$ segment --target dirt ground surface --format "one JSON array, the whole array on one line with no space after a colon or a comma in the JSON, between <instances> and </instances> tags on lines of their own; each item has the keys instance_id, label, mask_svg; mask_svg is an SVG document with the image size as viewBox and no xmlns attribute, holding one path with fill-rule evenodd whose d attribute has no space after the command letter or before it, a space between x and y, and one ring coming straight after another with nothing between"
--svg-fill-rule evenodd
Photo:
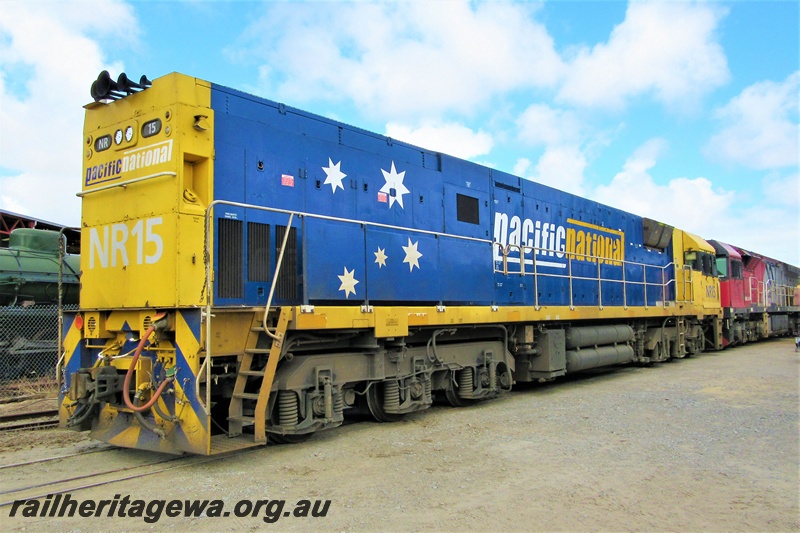
<instances>
[{"instance_id":1,"label":"dirt ground surface","mask_svg":"<svg viewBox=\"0 0 800 533\"><path fill-rule=\"evenodd\" d=\"M104 499L157 500L220 499L230 516L168 517L163 510L157 522L149 523L140 517L36 518L9 515L12 505L0 507L0 530L73 531L155 530L194 531L310 530L345 531L800 531L798 503L800 492L799 386L800 358L791 339L780 339L718 353L646 367L621 367L519 389L500 398L464 408L438 406L390 425L364 421L319 434L303 444L264 447L221 460L182 459L150 469L181 466L161 473L70 493L73 500ZM0 471L0 501L36 494L35 489L19 494L8 491L46 482L169 458L139 451L115 449ZM56 429L0 436L0 466L105 447L82 435ZM290 515L299 500L331 500L325 517L297 517ZM255 516L236 517L234 509L247 510L245 500L286 500L284 508L263 506ZM95 482L105 478L94 476L72 484ZM267 524L268 514L279 519Z\"/></svg>"}]
</instances>

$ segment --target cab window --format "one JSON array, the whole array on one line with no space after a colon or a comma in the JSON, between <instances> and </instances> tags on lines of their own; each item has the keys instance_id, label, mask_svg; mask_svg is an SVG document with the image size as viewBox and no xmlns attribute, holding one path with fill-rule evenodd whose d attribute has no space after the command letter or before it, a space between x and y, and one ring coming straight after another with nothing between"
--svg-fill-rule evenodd
<instances>
[{"instance_id":1,"label":"cab window","mask_svg":"<svg viewBox=\"0 0 800 533\"><path fill-rule=\"evenodd\" d=\"M698 256L698 252L685 252L685 264L691 266L693 270L701 270L701 262Z\"/></svg>"},{"instance_id":2,"label":"cab window","mask_svg":"<svg viewBox=\"0 0 800 533\"><path fill-rule=\"evenodd\" d=\"M687 252L685 255L685 263L691 265L693 270L700 272L707 276L717 276L717 268L715 260L715 256L707 252Z\"/></svg>"},{"instance_id":3,"label":"cab window","mask_svg":"<svg viewBox=\"0 0 800 533\"><path fill-rule=\"evenodd\" d=\"M704 275L708 276L716 273L715 270L715 265L711 255L704 253L702 255L702 271Z\"/></svg>"},{"instance_id":4,"label":"cab window","mask_svg":"<svg viewBox=\"0 0 800 533\"><path fill-rule=\"evenodd\" d=\"M741 261L733 260L731 263L731 277L737 279L742 279L743 275L743 265Z\"/></svg>"},{"instance_id":5,"label":"cab window","mask_svg":"<svg viewBox=\"0 0 800 533\"><path fill-rule=\"evenodd\" d=\"M728 274L727 263L727 257L723 256L716 257L717 270L720 278L726 278Z\"/></svg>"}]
</instances>

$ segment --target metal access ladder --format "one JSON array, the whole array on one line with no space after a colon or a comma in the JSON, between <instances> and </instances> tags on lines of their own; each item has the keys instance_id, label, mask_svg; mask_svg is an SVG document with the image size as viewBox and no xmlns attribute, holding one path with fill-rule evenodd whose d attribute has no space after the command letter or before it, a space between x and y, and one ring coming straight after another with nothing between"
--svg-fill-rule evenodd
<instances>
[{"instance_id":1,"label":"metal access ladder","mask_svg":"<svg viewBox=\"0 0 800 533\"><path fill-rule=\"evenodd\" d=\"M269 398L286 331L291 318L291 307L283 307L276 311L278 315L277 325L275 331L265 330L261 317L255 314L244 352L241 357L234 389L229 407L228 422L228 437L234 438L242 435L244 426L254 426L253 442L258 445L267 443L266 428L266 420ZM266 362L254 364L254 362L261 359L259 355L267 355ZM244 416L250 410L254 411L252 416ZM259 344L268 344L270 347L258 347Z\"/></svg>"},{"instance_id":2,"label":"metal access ladder","mask_svg":"<svg viewBox=\"0 0 800 533\"><path fill-rule=\"evenodd\" d=\"M678 343L677 352L677 357L681 358L687 354L685 336L686 338L686 323L685 318L681 316L677 320L677 339Z\"/></svg>"}]
</instances>

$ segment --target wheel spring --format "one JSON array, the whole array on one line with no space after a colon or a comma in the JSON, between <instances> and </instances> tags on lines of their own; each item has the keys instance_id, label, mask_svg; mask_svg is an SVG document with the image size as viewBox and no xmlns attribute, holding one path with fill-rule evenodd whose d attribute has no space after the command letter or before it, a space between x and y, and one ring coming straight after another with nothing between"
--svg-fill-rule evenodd
<instances>
[{"instance_id":1,"label":"wheel spring","mask_svg":"<svg viewBox=\"0 0 800 533\"><path fill-rule=\"evenodd\" d=\"M344 409L344 405L343 394L340 392L333 394L333 411L337 416L342 414Z\"/></svg>"},{"instance_id":2,"label":"wheel spring","mask_svg":"<svg viewBox=\"0 0 800 533\"><path fill-rule=\"evenodd\" d=\"M296 426L298 423L298 397L294 391L289 391L283 390L279 392L278 400L279 414L279 422L281 426Z\"/></svg>"},{"instance_id":3,"label":"wheel spring","mask_svg":"<svg viewBox=\"0 0 800 533\"><path fill-rule=\"evenodd\" d=\"M473 398L474 382L473 368L465 368L458 371L459 396L463 398Z\"/></svg>"},{"instance_id":4,"label":"wheel spring","mask_svg":"<svg viewBox=\"0 0 800 533\"><path fill-rule=\"evenodd\" d=\"M400 401L399 383L395 380L384 382L384 409L388 412L392 412L399 409Z\"/></svg>"},{"instance_id":5,"label":"wheel spring","mask_svg":"<svg viewBox=\"0 0 800 533\"><path fill-rule=\"evenodd\" d=\"M423 381L424 387L424 398L425 404L432 404L433 401L432 396L432 386L431 379L429 378Z\"/></svg>"}]
</instances>

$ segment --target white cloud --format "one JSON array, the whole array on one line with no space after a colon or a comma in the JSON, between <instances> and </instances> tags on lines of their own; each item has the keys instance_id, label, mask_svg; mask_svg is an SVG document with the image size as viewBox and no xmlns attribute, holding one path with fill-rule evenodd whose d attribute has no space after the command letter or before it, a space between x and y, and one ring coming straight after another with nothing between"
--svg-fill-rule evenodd
<instances>
[{"instance_id":1,"label":"white cloud","mask_svg":"<svg viewBox=\"0 0 800 533\"><path fill-rule=\"evenodd\" d=\"M764 197L754 208L749 209L740 221L740 228L734 228L731 238L741 236L752 244L752 248L774 258L789 262L800 267L800 175L796 168L793 173L784 177L772 175L762 181Z\"/></svg>"},{"instance_id":2,"label":"white cloud","mask_svg":"<svg viewBox=\"0 0 800 533\"><path fill-rule=\"evenodd\" d=\"M528 107L517 120L517 125L519 129L519 138L526 143L533 145L543 144L548 145L574 142L580 138L583 127L581 123L572 111L553 108L545 104L535 104Z\"/></svg>"},{"instance_id":3,"label":"white cloud","mask_svg":"<svg viewBox=\"0 0 800 533\"><path fill-rule=\"evenodd\" d=\"M627 160L622 169L608 185L598 186L590 196L595 200L641 216L652 218L698 235L706 239L713 239L756 251L765 255L794 264L800 264L798 248L800 237L798 190L798 175L765 178L763 196L742 198L732 191L726 191L714 186L710 179L703 177L692 178L682 177L674 178L664 185L656 183L650 173L667 146L663 139L652 139L643 145Z\"/></svg>"},{"instance_id":4,"label":"white cloud","mask_svg":"<svg viewBox=\"0 0 800 533\"><path fill-rule=\"evenodd\" d=\"M407 120L456 112L468 115L512 91L537 89L556 90L561 102L588 106L621 107L631 98L648 95L673 107L693 105L701 96L726 83L729 78L726 55L717 39L716 30L726 11L717 5L702 3L629 3L625 20L613 29L608 41L589 48L568 49L566 62L559 54L546 27L535 19L539 3L471 2L464 0L445 0L433 2L337 3L267 3L264 16L252 23L226 52L232 59L244 63L257 62L260 81L258 91L276 98L300 103L315 100L353 102L361 111L377 117Z\"/></svg>"},{"instance_id":5,"label":"white cloud","mask_svg":"<svg viewBox=\"0 0 800 533\"><path fill-rule=\"evenodd\" d=\"M512 174L516 176L524 176L527 172L530 167L531 163L530 159L524 158L519 158L515 164L512 170Z\"/></svg>"},{"instance_id":6,"label":"white cloud","mask_svg":"<svg viewBox=\"0 0 800 533\"><path fill-rule=\"evenodd\" d=\"M794 173L787 176L774 175L769 175L762 180L762 189L765 199L772 204L785 206L791 209L800 216L800 173L799 175L796 168Z\"/></svg>"},{"instance_id":7,"label":"white cloud","mask_svg":"<svg viewBox=\"0 0 800 533\"><path fill-rule=\"evenodd\" d=\"M493 143L491 135L481 130L476 132L459 123L434 123L423 125L415 129L408 126L396 123L387 123L386 128L386 135L393 138L430 150L436 151L460 158L469 159L488 154L491 150Z\"/></svg>"},{"instance_id":8,"label":"white cloud","mask_svg":"<svg viewBox=\"0 0 800 533\"><path fill-rule=\"evenodd\" d=\"M80 200L75 196L81 185L81 174L80 159L78 155L77 165L73 165L70 172L70 166L62 167L52 172L39 171L25 172L12 176L0 177L0 209L50 222L76 227L80 225Z\"/></svg>"},{"instance_id":9,"label":"white cloud","mask_svg":"<svg viewBox=\"0 0 800 533\"><path fill-rule=\"evenodd\" d=\"M578 195L585 196L584 181L584 172L587 166L587 159L578 146L572 145L554 145L546 148L532 172L528 174L526 178L563 191ZM515 170L521 170L526 171L529 163L526 159L520 159L515 166Z\"/></svg>"},{"instance_id":10,"label":"white cloud","mask_svg":"<svg viewBox=\"0 0 800 533\"><path fill-rule=\"evenodd\" d=\"M712 238L725 242L795 265L800 265L800 220L797 209L790 209L780 205L773 205L768 202L760 202L755 207L732 210L727 216L722 218L708 238Z\"/></svg>"},{"instance_id":11,"label":"white cloud","mask_svg":"<svg viewBox=\"0 0 800 533\"><path fill-rule=\"evenodd\" d=\"M723 124L723 129L711 138L705 149L706 154L713 159L734 163L757 169L768 169L792 166L796 168L800 165L800 140L798 118L798 93L800 89L800 71L796 71L781 82L763 81L750 86L745 89L717 112L717 117Z\"/></svg>"},{"instance_id":12,"label":"white cloud","mask_svg":"<svg viewBox=\"0 0 800 533\"><path fill-rule=\"evenodd\" d=\"M436 1L438 2L272 4L267 7L267 14L244 32L240 49L230 55L245 61L255 59L269 66L260 68L264 88L277 97L297 101L316 99L351 99L362 110L378 116L402 119L456 111L469 114L499 94L523 87L553 87L560 76L562 64L546 28L532 19L537 5L501 2L475 3L464 1Z\"/></svg>"},{"instance_id":13,"label":"white cloud","mask_svg":"<svg viewBox=\"0 0 800 533\"><path fill-rule=\"evenodd\" d=\"M673 178L667 185L658 185L650 174L651 169L655 166L658 158L668 146L663 139L651 139L641 146L625 163L622 170L617 174L608 185L597 186L592 197L593 199L638 215L654 219L703 236L714 236L712 230L718 220L729 208L734 198L734 193L714 189L712 182L702 177L691 179L684 177Z\"/></svg>"},{"instance_id":14,"label":"white cloud","mask_svg":"<svg viewBox=\"0 0 800 533\"><path fill-rule=\"evenodd\" d=\"M558 96L561 101L590 106L622 107L629 98L651 94L657 99L670 105L685 105L728 81L729 75L726 56L715 35L718 23L725 13L716 5L678 2L630 2L628 7L625 20L614 29L608 41L592 47L579 49L569 64Z\"/></svg>"},{"instance_id":15,"label":"white cloud","mask_svg":"<svg viewBox=\"0 0 800 533\"><path fill-rule=\"evenodd\" d=\"M0 140L0 160L7 173L18 173L0 178L0 208L56 222L76 225L80 219L80 203L74 195L80 188L83 112L82 106L90 100L89 89L91 82L103 68L107 66L99 43L89 37L88 33L118 35L123 32L133 40L136 35L136 26L130 6L112 1L91 5L91 9L77 9L74 4L59 2L11 2L4 2L0 15L0 122L2 129ZM118 64L111 67L121 70Z\"/></svg>"},{"instance_id":16,"label":"white cloud","mask_svg":"<svg viewBox=\"0 0 800 533\"><path fill-rule=\"evenodd\" d=\"M533 169L529 159L520 157L515 164L513 171L516 175L577 195L585 195L584 182L584 173L588 165L586 155L580 147L585 128L573 111L554 108L544 104L532 104L515 120L518 129L517 138L525 144L532 146L544 145L545 149Z\"/></svg>"}]
</instances>

